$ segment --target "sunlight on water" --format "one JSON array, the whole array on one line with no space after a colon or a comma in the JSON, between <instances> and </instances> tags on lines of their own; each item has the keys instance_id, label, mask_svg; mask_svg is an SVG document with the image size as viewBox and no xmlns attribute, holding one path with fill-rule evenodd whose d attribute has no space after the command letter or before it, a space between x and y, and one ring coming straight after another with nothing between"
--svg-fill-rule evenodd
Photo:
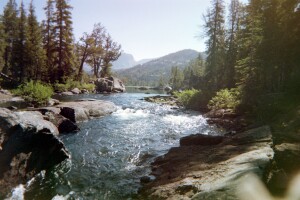
<instances>
[{"instance_id":1,"label":"sunlight on water","mask_svg":"<svg viewBox=\"0 0 300 200\"><path fill-rule=\"evenodd\" d=\"M77 133L61 136L61 138L72 156L71 160L63 162L53 170L39 175L29 184L21 187L15 188L13 195L18 196L26 200L38 200L50 199L54 200L67 199L105 199L109 200L120 199L131 199L137 192L141 186L140 182L140 178L151 173L151 163L157 157L164 154L172 147L179 145L179 139L184 136L197 133L208 134L218 134L216 130L207 125L206 121L199 113L182 110L174 110L169 106L163 106L139 100L147 95L144 94L118 94L107 96L93 94L88 98L95 98L112 101L119 107L117 111L110 115L99 119L95 119L79 124L81 130Z\"/></svg>"},{"instance_id":2,"label":"sunlight on water","mask_svg":"<svg viewBox=\"0 0 300 200\"><path fill-rule=\"evenodd\" d=\"M114 113L112 114L117 117L118 117L123 120L131 119L133 118L137 118L148 117L150 113L150 111L144 110L138 110L127 108L125 109L119 109Z\"/></svg>"},{"instance_id":3,"label":"sunlight on water","mask_svg":"<svg viewBox=\"0 0 300 200\"><path fill-rule=\"evenodd\" d=\"M200 115L196 116L192 116L185 114L181 115L167 115L164 117L163 118L164 121L171 124L173 126L180 126L189 129L189 128L198 127L202 126L207 125L206 120Z\"/></svg>"}]
</instances>

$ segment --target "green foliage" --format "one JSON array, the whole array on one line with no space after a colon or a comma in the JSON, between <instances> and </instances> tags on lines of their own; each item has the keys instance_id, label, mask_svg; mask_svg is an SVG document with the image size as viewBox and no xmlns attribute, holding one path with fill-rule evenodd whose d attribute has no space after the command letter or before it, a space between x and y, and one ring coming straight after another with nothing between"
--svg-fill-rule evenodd
<instances>
[{"instance_id":1,"label":"green foliage","mask_svg":"<svg viewBox=\"0 0 300 200\"><path fill-rule=\"evenodd\" d=\"M92 67L94 75L98 78L99 76L103 77L107 77L111 76L111 72L112 62L118 59L121 54L121 45L120 45L113 41L112 37L108 34L105 28L99 23L94 25L94 28L92 32L89 37L88 37L83 40L86 40L83 45L87 47L88 48L83 51L81 51L80 56L81 57L88 56L84 59L87 59L87 63ZM89 53L87 52L91 52L89 56L85 55L83 55ZM87 41L88 40L91 40L91 43Z\"/></svg>"},{"instance_id":2,"label":"green foliage","mask_svg":"<svg viewBox=\"0 0 300 200\"><path fill-rule=\"evenodd\" d=\"M95 88L95 86L94 84L82 83L78 81L70 80L72 79L67 79L65 83L55 83L53 86L55 91L58 92L64 92L69 91L75 88L77 88L81 90L84 89L88 90L89 92L93 92Z\"/></svg>"},{"instance_id":3,"label":"green foliage","mask_svg":"<svg viewBox=\"0 0 300 200\"><path fill-rule=\"evenodd\" d=\"M215 109L213 110L222 109L231 109L235 110L239 105L241 101L241 94L239 89L237 88L233 88L231 89L223 89L217 92L215 96L209 101L208 106L209 109Z\"/></svg>"},{"instance_id":4,"label":"green foliage","mask_svg":"<svg viewBox=\"0 0 300 200\"><path fill-rule=\"evenodd\" d=\"M52 66L55 70L52 71L55 80L59 80L59 82L64 82L63 78L73 76L75 71L74 68L74 62L75 60L73 52L74 52L73 35L71 9L73 8L69 4L69 2L65 0L55 0L56 11L54 13L54 26L51 28L54 28L54 45L57 47L53 49L55 55L56 53L55 60L54 64L56 65Z\"/></svg>"},{"instance_id":5,"label":"green foliage","mask_svg":"<svg viewBox=\"0 0 300 200\"><path fill-rule=\"evenodd\" d=\"M2 19L3 21L1 14L0 16L0 71L2 71L4 64L4 58L3 60L4 56L3 58L4 54L4 51L6 47L5 36L3 24Z\"/></svg>"},{"instance_id":6,"label":"green foliage","mask_svg":"<svg viewBox=\"0 0 300 200\"><path fill-rule=\"evenodd\" d=\"M205 19L206 24L204 25L205 29L208 39L206 43L207 47L207 52L208 56L206 62L207 62L205 71L207 79L206 84L208 89L216 91L223 87L224 82L225 60L226 48L225 37L226 39L225 30L225 4L223 0L212 0L212 6L207 12Z\"/></svg>"},{"instance_id":7,"label":"green foliage","mask_svg":"<svg viewBox=\"0 0 300 200\"><path fill-rule=\"evenodd\" d=\"M3 32L5 42L4 57L4 63L3 72L9 75L11 75L12 65L13 67L13 60L12 58L13 50L15 47L15 43L13 42L17 40L17 33L18 27L17 6L14 0L9 0L4 9L3 12L2 20L4 33Z\"/></svg>"},{"instance_id":8,"label":"green foliage","mask_svg":"<svg viewBox=\"0 0 300 200\"><path fill-rule=\"evenodd\" d=\"M203 82L205 67L205 63L200 54L196 59L191 61L184 69L183 71L184 75L183 87L186 88L190 89L191 88L195 88L197 89L201 87L205 83Z\"/></svg>"},{"instance_id":9,"label":"green foliage","mask_svg":"<svg viewBox=\"0 0 300 200\"><path fill-rule=\"evenodd\" d=\"M203 92L199 90L193 89L189 89L191 90L185 90L181 92L175 92L175 94L174 94L178 99L181 104L187 108L201 111L207 111L207 110L206 106L209 100L210 95L207 94L207 92Z\"/></svg>"},{"instance_id":10,"label":"green foliage","mask_svg":"<svg viewBox=\"0 0 300 200\"><path fill-rule=\"evenodd\" d=\"M35 14L35 10L33 5L31 1L30 5L28 17L27 21L26 34L27 40L25 44L25 51L26 61L24 67L23 65L24 71L24 79L43 80L47 80L46 75L47 75L47 71L45 67L45 61L46 57L44 49L42 45L42 35L40 26L38 22Z\"/></svg>"},{"instance_id":11,"label":"green foliage","mask_svg":"<svg viewBox=\"0 0 300 200\"><path fill-rule=\"evenodd\" d=\"M178 66L173 66L175 67L172 67L171 71L171 75L170 84L173 89L173 90L177 90L181 89L181 88L183 85L184 75L183 73Z\"/></svg>"},{"instance_id":12,"label":"green foliage","mask_svg":"<svg viewBox=\"0 0 300 200\"><path fill-rule=\"evenodd\" d=\"M30 82L20 85L17 89L13 91L14 94L22 96L28 102L34 105L35 106L45 105L49 99L53 94L53 90L51 86L44 84L38 81L37 82L31 81Z\"/></svg>"}]
</instances>

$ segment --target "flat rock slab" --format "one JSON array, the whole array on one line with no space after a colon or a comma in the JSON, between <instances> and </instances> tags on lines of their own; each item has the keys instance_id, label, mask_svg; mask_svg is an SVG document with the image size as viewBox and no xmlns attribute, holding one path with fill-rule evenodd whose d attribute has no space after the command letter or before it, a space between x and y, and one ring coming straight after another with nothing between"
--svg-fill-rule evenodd
<instances>
[{"instance_id":1,"label":"flat rock slab","mask_svg":"<svg viewBox=\"0 0 300 200\"><path fill-rule=\"evenodd\" d=\"M36 111L24 111L22 112L16 112L14 113L19 119L21 125L25 126L29 126L34 127L39 131L43 129L48 129L50 132L51 133L55 135L59 135L59 132L56 126L52 123L48 121L44 120L44 117L40 112Z\"/></svg>"},{"instance_id":2,"label":"flat rock slab","mask_svg":"<svg viewBox=\"0 0 300 200\"><path fill-rule=\"evenodd\" d=\"M82 101L72 102L66 102L59 104L61 105L56 106L61 109L61 110L60 114L65 117L76 123L76 122L80 122L89 120L90 119L104 116L116 111L117 109L116 105L114 103L106 101L98 100L92 101L88 100L86 101L80 100Z\"/></svg>"},{"instance_id":3,"label":"flat rock slab","mask_svg":"<svg viewBox=\"0 0 300 200\"><path fill-rule=\"evenodd\" d=\"M272 147L272 136L269 127L265 126L241 133L231 137L224 137L221 143L210 146L204 145L192 145L173 148L165 155L157 159L152 165L152 175L157 176L154 181L143 185L141 192L141 197L151 199L238 199L235 194L238 188L239 178L251 172L256 174L262 178L274 155Z\"/></svg>"}]
</instances>

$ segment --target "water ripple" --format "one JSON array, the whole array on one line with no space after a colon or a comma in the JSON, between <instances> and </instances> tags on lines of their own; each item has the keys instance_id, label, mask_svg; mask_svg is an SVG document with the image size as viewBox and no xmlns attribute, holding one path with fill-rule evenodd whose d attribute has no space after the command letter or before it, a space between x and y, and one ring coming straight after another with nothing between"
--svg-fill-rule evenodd
<instances>
[{"instance_id":1,"label":"water ripple","mask_svg":"<svg viewBox=\"0 0 300 200\"><path fill-rule=\"evenodd\" d=\"M63 163L53 170L46 173L43 178L37 178L28 188L26 186L25 199L36 200L51 199L55 200L66 199L130 199L138 190L140 186L139 178L150 173L150 164L156 157L165 153L172 147L178 145L180 137L190 134L198 133L215 134L216 130L207 125L206 121L199 113L195 112L172 110L170 106L161 106L139 100L145 96L145 94L118 94L110 96L92 95L86 97L110 100L119 106L118 110L111 115L99 119L95 119L80 124L80 132L61 137L67 148L72 153L72 161Z\"/></svg>"}]
</instances>

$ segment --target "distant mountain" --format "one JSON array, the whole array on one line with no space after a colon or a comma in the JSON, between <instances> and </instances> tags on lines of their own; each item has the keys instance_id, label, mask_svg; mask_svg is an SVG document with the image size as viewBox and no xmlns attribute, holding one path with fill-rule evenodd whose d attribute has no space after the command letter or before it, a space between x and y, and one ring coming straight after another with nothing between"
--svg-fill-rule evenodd
<instances>
[{"instance_id":1,"label":"distant mountain","mask_svg":"<svg viewBox=\"0 0 300 200\"><path fill-rule=\"evenodd\" d=\"M112 63L113 64L112 69L115 70L128 68L132 67L136 65L136 62L133 56L133 55L126 53L122 52L120 56L117 60Z\"/></svg>"},{"instance_id":2,"label":"distant mountain","mask_svg":"<svg viewBox=\"0 0 300 200\"><path fill-rule=\"evenodd\" d=\"M143 64L140 64L128 69L122 69L116 71L118 77L122 79L127 80L127 84L138 85L157 85L162 76L166 81L169 79L171 72L171 68L176 65L182 69L191 61L198 57L200 53L194 50L187 49L172 53L157 59L151 60Z\"/></svg>"},{"instance_id":3,"label":"distant mountain","mask_svg":"<svg viewBox=\"0 0 300 200\"><path fill-rule=\"evenodd\" d=\"M152 60L154 59L145 59L138 61L135 60L133 56L133 55L123 52L122 52L120 57L115 61L111 64L113 64L112 69L113 70L115 71L121 69L125 69L130 68L137 65L142 64L143 64Z\"/></svg>"}]
</instances>

